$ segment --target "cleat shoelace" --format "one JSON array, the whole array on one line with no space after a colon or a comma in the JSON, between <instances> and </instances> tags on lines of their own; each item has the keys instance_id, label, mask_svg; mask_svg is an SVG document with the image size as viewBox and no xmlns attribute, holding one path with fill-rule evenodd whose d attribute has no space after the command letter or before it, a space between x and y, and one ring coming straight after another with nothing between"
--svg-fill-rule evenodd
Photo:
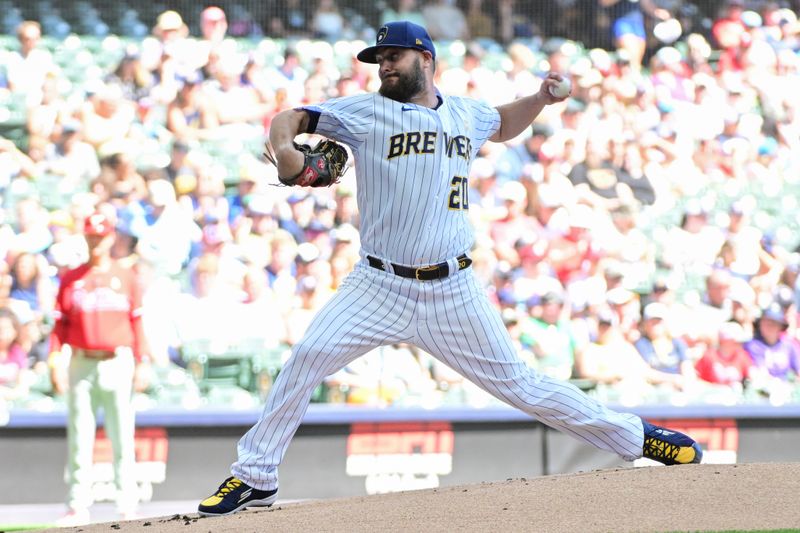
<instances>
[{"instance_id":1,"label":"cleat shoelace","mask_svg":"<svg viewBox=\"0 0 800 533\"><path fill-rule=\"evenodd\" d=\"M223 484L218 490L216 496L222 498L227 494L238 488L242 484L241 480L236 478L232 478L232 479Z\"/></svg>"},{"instance_id":2,"label":"cleat shoelace","mask_svg":"<svg viewBox=\"0 0 800 533\"><path fill-rule=\"evenodd\" d=\"M680 447L658 439L649 437L645 441L644 446L645 456L658 457L662 458L675 459L680 451Z\"/></svg>"}]
</instances>

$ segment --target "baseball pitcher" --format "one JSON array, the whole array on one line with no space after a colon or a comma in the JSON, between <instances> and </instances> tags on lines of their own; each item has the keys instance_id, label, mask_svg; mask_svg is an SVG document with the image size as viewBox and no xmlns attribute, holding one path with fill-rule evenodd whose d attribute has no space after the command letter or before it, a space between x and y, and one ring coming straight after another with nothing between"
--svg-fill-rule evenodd
<instances>
[{"instance_id":1,"label":"baseball pitcher","mask_svg":"<svg viewBox=\"0 0 800 533\"><path fill-rule=\"evenodd\" d=\"M358 60L379 65L380 93L345 97L282 112L274 118L269 136L271 151L283 184L322 187L335 183L341 171L343 149L331 140L318 150L294 144L296 135L312 132L350 146L355 159L362 259L334 296L317 314L276 380L259 421L238 441L238 457L228 478L198 507L201 515L228 515L250 506L270 506L277 498L279 464L308 406L312 392L323 379L377 346L398 343L414 343L498 398L546 424L580 440L631 461L644 455L667 464L699 463L703 452L690 437L649 424L635 415L613 412L569 384L540 375L520 360L501 318L470 269L473 235L468 219L468 170L480 147L487 141L502 142L521 134L547 105L562 101L548 90L563 80L559 74L548 74L537 93L494 108L473 99L441 95L433 84L436 51L426 29L404 21L387 23L378 31L375 45L360 51Z\"/></svg>"}]
</instances>

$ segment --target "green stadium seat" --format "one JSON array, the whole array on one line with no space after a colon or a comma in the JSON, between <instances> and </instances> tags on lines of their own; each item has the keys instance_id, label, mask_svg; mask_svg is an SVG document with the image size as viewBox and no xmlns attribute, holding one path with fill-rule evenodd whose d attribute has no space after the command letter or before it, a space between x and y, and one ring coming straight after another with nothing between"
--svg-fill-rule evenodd
<instances>
[{"instance_id":1,"label":"green stadium seat","mask_svg":"<svg viewBox=\"0 0 800 533\"><path fill-rule=\"evenodd\" d=\"M208 394L212 389L236 387L265 398L280 369L282 359L288 347L284 346L274 349L266 349L263 339L246 339L229 343L217 347L213 341L201 340L184 343L181 349L181 357L186 364L187 370L194 378L203 394Z\"/></svg>"},{"instance_id":2,"label":"green stadium seat","mask_svg":"<svg viewBox=\"0 0 800 533\"><path fill-rule=\"evenodd\" d=\"M63 179L62 175L44 174L37 177L34 182L34 186L38 194L39 199L44 207L49 210L65 209L69 206L74 195L80 193L88 192L88 186L84 184L75 184Z\"/></svg>"}]
</instances>

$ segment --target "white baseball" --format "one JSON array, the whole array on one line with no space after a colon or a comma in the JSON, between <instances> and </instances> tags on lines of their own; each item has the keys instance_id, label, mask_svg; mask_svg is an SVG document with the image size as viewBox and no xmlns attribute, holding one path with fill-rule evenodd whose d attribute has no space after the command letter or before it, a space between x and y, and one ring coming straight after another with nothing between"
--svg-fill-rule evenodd
<instances>
[{"instance_id":1,"label":"white baseball","mask_svg":"<svg viewBox=\"0 0 800 533\"><path fill-rule=\"evenodd\" d=\"M569 96L571 91L571 81L567 78L563 78L561 81L557 82L557 85L549 87L549 90L552 95L557 98L563 98Z\"/></svg>"}]
</instances>

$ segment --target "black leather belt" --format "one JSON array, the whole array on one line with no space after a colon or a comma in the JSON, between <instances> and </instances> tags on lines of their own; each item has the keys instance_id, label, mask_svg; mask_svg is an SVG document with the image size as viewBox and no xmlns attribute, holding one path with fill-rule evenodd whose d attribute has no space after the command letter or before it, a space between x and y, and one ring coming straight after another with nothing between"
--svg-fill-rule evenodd
<instances>
[{"instance_id":1,"label":"black leather belt","mask_svg":"<svg viewBox=\"0 0 800 533\"><path fill-rule=\"evenodd\" d=\"M397 275L401 277L415 279L422 281L427 281L434 280L446 277L450 274L450 269L447 262L443 262L438 264L415 268L390 263L393 271ZM472 264L472 260L465 253L457 257L458 266L458 270L462 270L467 268ZM383 261L373 256L368 255L366 256L370 266L379 270L386 271Z\"/></svg>"}]
</instances>

